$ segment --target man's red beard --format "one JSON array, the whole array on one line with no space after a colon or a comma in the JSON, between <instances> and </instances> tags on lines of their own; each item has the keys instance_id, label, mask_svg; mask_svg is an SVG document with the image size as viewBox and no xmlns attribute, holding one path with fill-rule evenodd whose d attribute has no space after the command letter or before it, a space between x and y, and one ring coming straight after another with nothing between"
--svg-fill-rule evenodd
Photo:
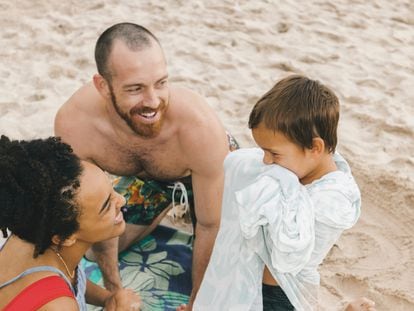
<instances>
[{"instance_id":1,"label":"man's red beard","mask_svg":"<svg viewBox=\"0 0 414 311\"><path fill-rule=\"evenodd\" d=\"M151 138L155 137L160 133L162 126L164 118L164 114L167 108L168 104L162 99L157 109L153 109L146 107L141 107L138 105L130 109L129 113L123 113L117 103L115 95L112 90L110 91L111 95L112 103L119 116L122 118L135 133L144 138ZM150 112L160 113L161 115L158 121L154 123L150 124L146 124L138 121L138 122L134 121L134 114L150 113Z\"/></svg>"},{"instance_id":2,"label":"man's red beard","mask_svg":"<svg viewBox=\"0 0 414 311\"><path fill-rule=\"evenodd\" d=\"M130 113L129 121L126 121L133 130L139 135L145 138L151 138L156 136L160 133L161 129L164 119L164 115L167 106L165 102L162 100L159 106L156 110L145 107L137 108L131 108ZM155 122L150 124L146 124L141 122L134 122L133 117L134 114L150 113L154 112L157 114L161 114L159 120Z\"/></svg>"}]
</instances>

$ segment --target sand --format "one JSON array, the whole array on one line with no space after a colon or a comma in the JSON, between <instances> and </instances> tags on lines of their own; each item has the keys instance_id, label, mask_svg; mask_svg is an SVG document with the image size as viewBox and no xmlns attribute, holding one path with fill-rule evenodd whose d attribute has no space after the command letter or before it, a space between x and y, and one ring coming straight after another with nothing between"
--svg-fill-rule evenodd
<instances>
[{"instance_id":1,"label":"sand","mask_svg":"<svg viewBox=\"0 0 414 311\"><path fill-rule=\"evenodd\" d=\"M354 228L344 233L321 267L322 280L321 299L324 310L336 310L345 301L364 294L377 302L378 310L414 310L414 117L414 2L410 0L360 0L316 1L203 1L67 1L23 0L15 2L0 0L0 133L16 139L52 136L54 116L58 108L79 87L90 80L95 71L93 52L95 41L100 33L113 23L127 21L141 24L152 30L161 40L167 56L171 81L188 87L204 95L226 126L245 147L254 145L246 125L249 111L259 96L269 89L275 81L292 72L305 74L326 83L336 91L342 103L338 150L349 160L363 195L362 217Z\"/></svg>"}]
</instances>

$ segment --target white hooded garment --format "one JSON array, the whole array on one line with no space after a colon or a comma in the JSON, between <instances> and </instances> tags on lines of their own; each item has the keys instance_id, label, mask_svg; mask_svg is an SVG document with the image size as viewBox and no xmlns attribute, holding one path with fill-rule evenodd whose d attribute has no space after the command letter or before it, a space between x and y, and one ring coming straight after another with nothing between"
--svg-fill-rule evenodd
<instances>
[{"instance_id":1,"label":"white hooded garment","mask_svg":"<svg viewBox=\"0 0 414 311\"><path fill-rule=\"evenodd\" d=\"M342 232L355 224L360 214L360 193L346 161L338 153L333 156L339 170L328 174L308 185L302 185L295 174L279 165L263 165L263 151L257 148L237 150L229 154L224 162L225 172L225 184L222 207L220 228L207 269L193 307L194 310L262 310L262 277L265 264L268 268L296 310L316 310L318 302L319 275L317 268Z\"/></svg>"}]
</instances>

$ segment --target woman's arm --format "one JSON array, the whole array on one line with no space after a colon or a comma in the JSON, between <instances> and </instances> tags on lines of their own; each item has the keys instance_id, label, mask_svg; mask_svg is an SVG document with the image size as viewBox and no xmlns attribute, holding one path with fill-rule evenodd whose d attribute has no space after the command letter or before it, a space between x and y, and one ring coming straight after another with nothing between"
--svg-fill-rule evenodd
<instances>
[{"instance_id":1,"label":"woman's arm","mask_svg":"<svg viewBox=\"0 0 414 311\"><path fill-rule=\"evenodd\" d=\"M105 310L110 311L136 310L140 310L141 300L139 296L130 289L120 289L113 293L97 285L89 280L87 280L86 293L85 295L87 303L99 306L105 307Z\"/></svg>"},{"instance_id":2,"label":"woman's arm","mask_svg":"<svg viewBox=\"0 0 414 311\"><path fill-rule=\"evenodd\" d=\"M70 311L79 310L79 308L77 302L74 298L68 297L60 297L58 298L53 300L44 305L40 308L37 310L42 311Z\"/></svg>"}]
</instances>

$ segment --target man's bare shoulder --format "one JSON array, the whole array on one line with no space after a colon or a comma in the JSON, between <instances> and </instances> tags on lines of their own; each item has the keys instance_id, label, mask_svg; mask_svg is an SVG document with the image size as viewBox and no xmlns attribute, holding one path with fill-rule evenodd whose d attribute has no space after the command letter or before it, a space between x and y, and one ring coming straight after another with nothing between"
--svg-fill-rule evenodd
<instances>
[{"instance_id":1,"label":"man's bare shoulder","mask_svg":"<svg viewBox=\"0 0 414 311\"><path fill-rule=\"evenodd\" d=\"M75 121L80 117L89 116L93 117L93 113L97 114L96 113L97 107L100 101L104 100L103 99L94 86L93 83L87 83L75 92L59 109L55 118L55 126L61 123L71 123Z\"/></svg>"},{"instance_id":2,"label":"man's bare shoulder","mask_svg":"<svg viewBox=\"0 0 414 311\"><path fill-rule=\"evenodd\" d=\"M170 101L171 105L172 115L175 120L180 120L180 123L183 125L187 124L191 126L198 125L206 125L212 122L211 126L215 127L220 125L217 115L213 109L209 106L206 100L203 96L196 92L184 87L170 87Z\"/></svg>"},{"instance_id":3,"label":"man's bare shoulder","mask_svg":"<svg viewBox=\"0 0 414 311\"><path fill-rule=\"evenodd\" d=\"M63 141L71 145L77 154L82 157L86 156L84 150L86 146L83 142L86 138L85 135L92 132L93 125L100 117L99 102L103 100L102 98L95 88L92 83L88 83L75 92L60 108L55 116L54 127L54 131L55 135L61 137Z\"/></svg>"},{"instance_id":4,"label":"man's bare shoulder","mask_svg":"<svg viewBox=\"0 0 414 311\"><path fill-rule=\"evenodd\" d=\"M171 91L171 100L175 110L175 120L180 122L179 139L182 148L187 155L192 169L199 169L217 163L221 166L224 158L228 151L227 137L224 127L213 109L208 104L206 100L200 95L186 88L178 88Z\"/></svg>"}]
</instances>

